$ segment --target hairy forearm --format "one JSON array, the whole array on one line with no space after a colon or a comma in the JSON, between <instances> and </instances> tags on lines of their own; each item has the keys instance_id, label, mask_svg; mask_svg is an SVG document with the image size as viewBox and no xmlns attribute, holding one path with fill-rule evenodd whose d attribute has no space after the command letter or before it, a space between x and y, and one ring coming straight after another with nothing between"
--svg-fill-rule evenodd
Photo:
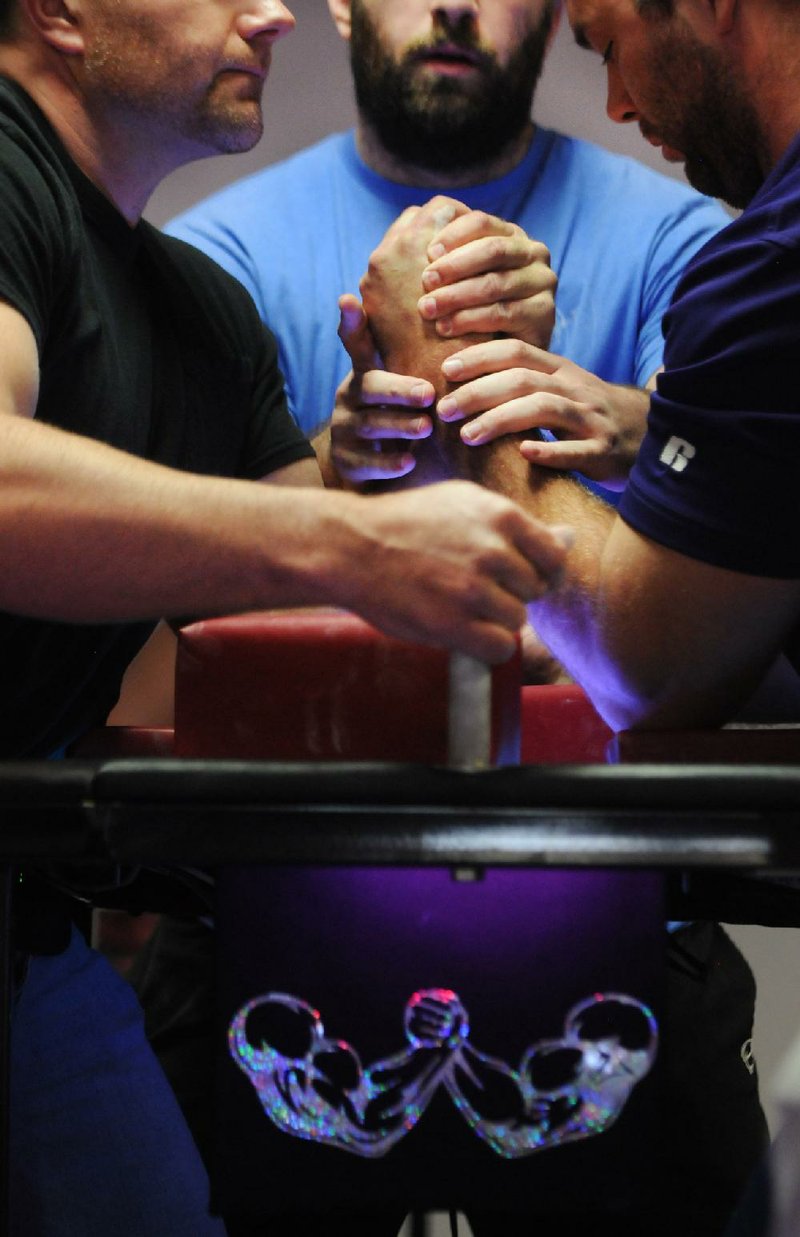
<instances>
[{"instance_id":1,"label":"hairy forearm","mask_svg":"<svg viewBox=\"0 0 800 1237\"><path fill-rule=\"evenodd\" d=\"M386 369L394 374L407 374L430 382L434 389L436 402L456 387L442 373L442 362L464 344L462 339L449 340L438 335L433 325L421 319L415 303L404 304L400 296L384 301L368 287L365 291L365 306L369 315L370 326ZM461 441L458 424L447 424L434 415L432 436L416 445L415 452L417 463L414 472L405 480L406 485L418 486L449 477L477 479L471 449Z\"/></svg>"},{"instance_id":2,"label":"hairy forearm","mask_svg":"<svg viewBox=\"0 0 800 1237\"><path fill-rule=\"evenodd\" d=\"M585 690L602 716L616 730L715 727L729 719L754 688L763 669L759 657L769 658L780 645L780 636L769 637L764 631L766 606L756 607L758 632L765 645L760 653L741 600L743 576L708 567L641 537L604 504L567 479L543 492L538 511L545 520L569 523L575 531L575 540L559 585L529 607L531 621L543 640Z\"/></svg>"},{"instance_id":3,"label":"hairy forearm","mask_svg":"<svg viewBox=\"0 0 800 1237\"><path fill-rule=\"evenodd\" d=\"M249 482L201 477L151 464L93 441L15 416L3 415L0 426L0 608L32 616L79 622L107 621L214 612L318 601L321 587L313 579L316 568L323 579L315 518L324 521L325 503L349 499L304 489L303 505L288 503L285 496Z\"/></svg>"},{"instance_id":4,"label":"hairy forearm","mask_svg":"<svg viewBox=\"0 0 800 1237\"><path fill-rule=\"evenodd\" d=\"M422 318L418 304L422 289L422 272L427 264L427 246L439 226L429 203L402 232L387 236L371 257L368 271L361 283L361 292L371 334L386 370L395 374L411 375L432 383L437 401L455 387L442 374L442 362L464 344L463 338L449 339L440 335L434 324ZM460 439L458 426L445 423L434 417L433 434L426 440L417 444L415 451L417 463L413 473L402 484L417 486L448 477L471 478L474 472L469 449ZM490 337L476 334L469 337L475 343Z\"/></svg>"},{"instance_id":5,"label":"hairy forearm","mask_svg":"<svg viewBox=\"0 0 800 1237\"><path fill-rule=\"evenodd\" d=\"M285 485L212 478L179 472L126 455L105 445L18 417L0 414L0 609L34 617L73 622L101 622L320 604L349 608L393 636L455 649L494 663L509 657L524 616L524 601L545 588L562 563L564 544L506 500L463 482L434 487L423 501L417 493L371 497L323 490L315 470L301 462L281 470ZM286 484L303 481L289 493Z\"/></svg>"},{"instance_id":6,"label":"hairy forearm","mask_svg":"<svg viewBox=\"0 0 800 1237\"><path fill-rule=\"evenodd\" d=\"M460 437L461 422L446 423L434 416L434 431L430 439L416 445L417 466L406 483L419 486L442 476L454 476L472 480L505 495L537 515L548 505L566 500L574 487L570 481L565 488L557 484L563 478L551 470L532 466L519 454L518 445L523 438L530 438L530 431L506 435L479 447L467 446ZM408 291L408 283L399 277L390 283L374 274L363 290L371 328L387 369L394 373L410 374L427 381L434 387L437 401L459 385L448 381L441 370L443 361L464 346L464 338L442 339L432 325L422 320ZM575 492L582 496L587 491L575 485Z\"/></svg>"},{"instance_id":7,"label":"hairy forearm","mask_svg":"<svg viewBox=\"0 0 800 1237\"><path fill-rule=\"evenodd\" d=\"M532 622L537 633L576 679L585 684L594 664L599 634L599 614L604 565L609 535L616 516L612 508L587 490L572 477L549 473L534 467L529 470L532 477L545 472L529 489L529 498L523 505L548 524L565 525L573 529L575 539L559 584L547 598L543 598L529 607Z\"/></svg>"}]
</instances>

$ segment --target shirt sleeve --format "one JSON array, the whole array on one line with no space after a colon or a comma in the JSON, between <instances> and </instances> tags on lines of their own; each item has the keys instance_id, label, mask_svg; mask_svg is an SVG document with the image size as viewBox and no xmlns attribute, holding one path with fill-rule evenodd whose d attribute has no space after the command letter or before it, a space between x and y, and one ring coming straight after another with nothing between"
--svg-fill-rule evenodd
<instances>
[{"instance_id":1,"label":"shirt sleeve","mask_svg":"<svg viewBox=\"0 0 800 1237\"><path fill-rule=\"evenodd\" d=\"M170 324L176 335L181 371L182 400L192 412L192 441L200 444L188 466L196 470L257 480L300 459L314 458L314 451L288 411L275 337L261 321L251 298L241 284L205 253L179 239L164 235L148 225L145 236L159 274L162 295L171 301ZM194 428L200 415L205 418L205 427L200 434ZM185 455L177 465L187 467ZM175 417L174 400L169 415ZM183 450L189 436L182 437Z\"/></svg>"},{"instance_id":2,"label":"shirt sleeve","mask_svg":"<svg viewBox=\"0 0 800 1237\"><path fill-rule=\"evenodd\" d=\"M248 426L239 475L249 479L260 479L279 469L303 459L315 458L313 449L289 412L286 399L283 376L279 368L277 342L271 332L259 322L253 348L255 362L252 405L253 411Z\"/></svg>"},{"instance_id":3,"label":"shirt sleeve","mask_svg":"<svg viewBox=\"0 0 800 1237\"><path fill-rule=\"evenodd\" d=\"M77 249L75 243L75 207L69 186L60 181L55 168L34 148L27 149L0 132L0 297L20 312L29 323L41 353L48 334L48 326L62 289L77 277Z\"/></svg>"},{"instance_id":4,"label":"shirt sleeve","mask_svg":"<svg viewBox=\"0 0 800 1237\"><path fill-rule=\"evenodd\" d=\"M708 247L686 274L666 322L665 371L652 401L647 434L618 511L630 526L660 544L703 562L758 576L790 579L800 574L800 506L797 501L800 460L800 387L797 380L797 325L800 320L800 263L797 250L748 234L741 238L733 227L730 238Z\"/></svg>"},{"instance_id":5,"label":"shirt sleeve","mask_svg":"<svg viewBox=\"0 0 800 1237\"><path fill-rule=\"evenodd\" d=\"M676 286L689 262L729 221L729 217L717 203L695 195L684 199L679 207L663 217L652 238L646 266L646 277L642 292L639 329L635 360L635 382L643 387L662 364L664 347L663 320L672 300Z\"/></svg>"}]
</instances>

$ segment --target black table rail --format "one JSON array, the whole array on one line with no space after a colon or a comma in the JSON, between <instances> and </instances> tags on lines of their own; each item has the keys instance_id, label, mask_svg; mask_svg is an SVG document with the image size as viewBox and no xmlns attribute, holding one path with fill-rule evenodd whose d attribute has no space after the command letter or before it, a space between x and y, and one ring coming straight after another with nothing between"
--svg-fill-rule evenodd
<instances>
[{"instance_id":1,"label":"black table rail","mask_svg":"<svg viewBox=\"0 0 800 1237\"><path fill-rule=\"evenodd\" d=\"M101 761L0 762L0 862L23 862L43 858L95 862L213 865L224 863L450 864L711 866L781 873L800 872L800 765L553 765L477 771L416 765L275 763L255 761L130 758Z\"/></svg>"}]
</instances>

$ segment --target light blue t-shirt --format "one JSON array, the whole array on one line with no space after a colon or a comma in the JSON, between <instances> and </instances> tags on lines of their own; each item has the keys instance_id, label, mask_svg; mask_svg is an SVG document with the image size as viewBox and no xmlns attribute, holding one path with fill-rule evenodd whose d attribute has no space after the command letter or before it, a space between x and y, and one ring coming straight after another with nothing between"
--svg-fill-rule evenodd
<instances>
[{"instance_id":1,"label":"light blue t-shirt","mask_svg":"<svg viewBox=\"0 0 800 1237\"><path fill-rule=\"evenodd\" d=\"M523 162L502 178L450 194L470 205L517 223L533 238L547 245L559 281L556 299L557 317L551 348L608 381L643 385L662 362L661 320L683 267L696 250L730 220L716 203L630 159L540 127ZM336 388L350 367L337 335L337 297L344 292L356 293L370 254L401 210L433 197L433 190L396 185L371 171L358 156L353 133L334 135L286 160L233 184L173 220L166 230L198 246L244 283L277 338L290 410L308 433L331 415Z\"/></svg>"}]
</instances>

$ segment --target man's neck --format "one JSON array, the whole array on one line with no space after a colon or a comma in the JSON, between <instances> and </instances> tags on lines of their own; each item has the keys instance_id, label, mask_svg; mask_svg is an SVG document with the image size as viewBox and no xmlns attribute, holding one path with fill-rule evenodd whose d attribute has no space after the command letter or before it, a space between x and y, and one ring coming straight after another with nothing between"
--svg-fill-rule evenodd
<instances>
[{"instance_id":1,"label":"man's neck","mask_svg":"<svg viewBox=\"0 0 800 1237\"><path fill-rule=\"evenodd\" d=\"M477 185L499 178L514 169L528 152L535 130L532 121L491 159L455 170L434 169L398 158L383 145L375 131L363 117L359 115L356 126L356 144L359 155L370 169L390 181L402 185L433 189L444 191Z\"/></svg>"},{"instance_id":2,"label":"man's neck","mask_svg":"<svg viewBox=\"0 0 800 1237\"><path fill-rule=\"evenodd\" d=\"M181 161L165 161L168 148L152 140L152 136L123 133L106 116L92 117L69 73L60 61L55 67L51 62L33 62L27 45L0 45L0 72L18 82L43 112L78 168L115 207L132 226L137 223L153 190Z\"/></svg>"}]
</instances>

